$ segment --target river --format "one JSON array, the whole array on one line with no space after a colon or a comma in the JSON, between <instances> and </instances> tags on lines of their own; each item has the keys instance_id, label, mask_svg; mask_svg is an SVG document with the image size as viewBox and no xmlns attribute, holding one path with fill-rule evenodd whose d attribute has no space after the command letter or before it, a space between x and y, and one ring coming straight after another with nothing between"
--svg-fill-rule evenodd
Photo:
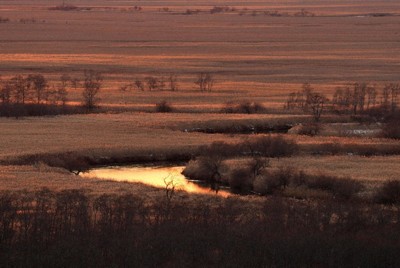
<instances>
[{"instance_id":1,"label":"river","mask_svg":"<svg viewBox=\"0 0 400 268\"><path fill-rule=\"evenodd\" d=\"M190 193L205 194L217 194L224 197L231 195L228 189L220 189L217 191L213 189L208 185L202 182L189 180L183 175L181 173L185 167L183 166L141 166L137 165L135 166L114 166L95 168L81 174L82 177L87 178L107 179L110 180L131 182L140 183L159 188L165 188L167 183L173 184L176 190L182 190Z\"/></svg>"}]
</instances>

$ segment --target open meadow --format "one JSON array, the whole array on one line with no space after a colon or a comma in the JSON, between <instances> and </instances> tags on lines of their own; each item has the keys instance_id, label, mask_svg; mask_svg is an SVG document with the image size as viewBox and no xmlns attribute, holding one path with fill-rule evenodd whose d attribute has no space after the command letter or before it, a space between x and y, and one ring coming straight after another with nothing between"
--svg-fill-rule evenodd
<instances>
[{"instance_id":1,"label":"open meadow","mask_svg":"<svg viewBox=\"0 0 400 268\"><path fill-rule=\"evenodd\" d=\"M91 8L87 10L60 11L47 9L63 3L42 0L38 1L1 1L0 16L10 20L6 23L0 23L0 51L1 61L0 72L3 78L17 74L39 73L56 82L62 73L81 79L83 69L93 69L104 74L104 83L101 95L103 105L137 105L152 104L162 98L177 104L207 106L245 98L253 99L273 107L280 107L289 92L299 90L302 83L309 82L318 89L332 95L334 86L357 82L370 82L382 87L384 83L397 81L400 70L399 61L400 49L399 42L400 4L395 1L331 1L322 5L317 1L260 1L241 2L217 1L145 1L66 1L67 4ZM122 86L147 76L165 77L171 74L177 74L180 93L161 93L121 92L117 90ZM194 82L199 72L209 72L215 75L214 94L203 95L198 93ZM69 96L69 101L79 101L80 93L72 87ZM231 7L233 11L209 13L214 6ZM314 16L296 14L303 9ZM195 14L187 14L186 10L200 10ZM142 10L135 10L133 6L140 6ZM271 15L275 10L280 16Z\"/></svg>"}]
</instances>

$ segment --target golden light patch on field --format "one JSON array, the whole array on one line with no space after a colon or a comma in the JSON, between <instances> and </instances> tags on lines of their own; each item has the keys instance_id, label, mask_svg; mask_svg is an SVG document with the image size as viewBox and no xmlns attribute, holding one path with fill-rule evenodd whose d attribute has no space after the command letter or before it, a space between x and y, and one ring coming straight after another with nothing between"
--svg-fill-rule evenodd
<instances>
[{"instance_id":1,"label":"golden light patch on field","mask_svg":"<svg viewBox=\"0 0 400 268\"><path fill-rule=\"evenodd\" d=\"M117 182L108 180L103 180L84 178L72 174L68 172L39 165L37 166L0 166L0 191L16 191L20 190L37 191L45 187L57 191L72 189L86 189L89 193L97 195L97 194L110 193L108 194L129 192L146 197L144 196L158 195L162 193L160 189L154 188L138 183Z\"/></svg>"}]
</instances>

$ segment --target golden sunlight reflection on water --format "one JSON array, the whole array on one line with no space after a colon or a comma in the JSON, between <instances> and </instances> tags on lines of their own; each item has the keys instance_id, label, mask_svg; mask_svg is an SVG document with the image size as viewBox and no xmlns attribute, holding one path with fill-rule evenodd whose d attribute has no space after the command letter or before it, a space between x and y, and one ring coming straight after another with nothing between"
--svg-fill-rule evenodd
<instances>
[{"instance_id":1,"label":"golden sunlight reflection on water","mask_svg":"<svg viewBox=\"0 0 400 268\"><path fill-rule=\"evenodd\" d=\"M219 196L226 197L231 194L225 190L220 190L217 192L206 186L203 187L186 179L186 177L181 174L185 166L163 167L158 167L150 166L152 167L138 166L130 166L128 167L110 167L93 169L82 174L83 177L88 178L108 179L118 181L136 182L141 183L159 188L165 188L167 183L172 180L176 190L183 190L190 193L209 194L218 194Z\"/></svg>"}]
</instances>

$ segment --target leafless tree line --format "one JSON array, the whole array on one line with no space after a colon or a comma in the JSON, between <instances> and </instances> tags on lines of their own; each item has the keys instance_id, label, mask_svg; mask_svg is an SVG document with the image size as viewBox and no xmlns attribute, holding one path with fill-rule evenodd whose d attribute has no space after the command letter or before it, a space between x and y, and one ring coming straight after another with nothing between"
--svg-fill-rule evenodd
<instances>
[{"instance_id":1,"label":"leafless tree line","mask_svg":"<svg viewBox=\"0 0 400 268\"><path fill-rule=\"evenodd\" d=\"M82 88L83 106L89 109L93 109L96 105L98 100L97 96L101 87L102 77L99 73L91 70L86 70L84 73L84 78L81 82L79 78L73 78L66 74L60 75L58 82L52 84L42 74L32 74L25 76L19 74L4 80L0 80L0 100L3 105L12 104L22 105L29 104L37 104L66 105L68 100L68 90Z\"/></svg>"},{"instance_id":2,"label":"leafless tree line","mask_svg":"<svg viewBox=\"0 0 400 268\"><path fill-rule=\"evenodd\" d=\"M168 200L169 196L161 196L153 200L129 193L120 195L104 194L96 197L82 190L66 190L58 192L44 189L36 192L0 192L0 262L5 267L209 267L304 267L312 266L334 267L360 266L367 264L374 267L398 267L400 263L398 248L399 227L400 219L398 199L390 208L370 203L317 199L312 202L271 196L262 202L243 201L237 198L214 199L210 197L190 201L186 198Z\"/></svg>"},{"instance_id":3,"label":"leafless tree line","mask_svg":"<svg viewBox=\"0 0 400 268\"><path fill-rule=\"evenodd\" d=\"M351 86L345 86L336 88L331 101L322 93L315 92L314 88L310 84L305 83L300 91L290 93L285 104L285 108L289 110L300 109L306 112L311 111L316 121L318 121L325 106L329 104L332 111L344 113L360 114L370 109L379 107L386 111L394 112L397 108L399 104L400 84L394 83L386 84L382 89L380 94L374 85L367 83L355 83Z\"/></svg>"},{"instance_id":4,"label":"leafless tree line","mask_svg":"<svg viewBox=\"0 0 400 268\"><path fill-rule=\"evenodd\" d=\"M174 74L168 74L170 75L157 77L152 75L147 76L143 79L137 78L131 83L121 86L120 89L122 91L128 91L134 89L141 91L146 91L144 90L153 91L157 91L155 90L162 91L166 90L173 91L179 91L179 86L178 75ZM200 72L197 76L194 82L195 86L202 92L211 92L215 84L215 80L213 74L205 72Z\"/></svg>"},{"instance_id":5,"label":"leafless tree line","mask_svg":"<svg viewBox=\"0 0 400 268\"><path fill-rule=\"evenodd\" d=\"M58 85L50 85L47 79L41 74L36 75L29 75L25 77L21 75L17 75L9 79L2 82L0 93L1 102L4 104L12 103L23 104L30 102L39 104L44 103L48 103L55 104L60 103L65 104L67 100L67 81L70 79L65 75L61 76Z\"/></svg>"},{"instance_id":6,"label":"leafless tree line","mask_svg":"<svg viewBox=\"0 0 400 268\"><path fill-rule=\"evenodd\" d=\"M157 90L162 91L166 90L175 91L179 90L178 77L176 74L169 74L167 77L163 76L159 77L153 76L146 76L142 81L140 78L136 78L133 82L122 86L120 88L121 91L128 91L134 89L141 91L145 91L146 89L149 91L155 91Z\"/></svg>"}]
</instances>

